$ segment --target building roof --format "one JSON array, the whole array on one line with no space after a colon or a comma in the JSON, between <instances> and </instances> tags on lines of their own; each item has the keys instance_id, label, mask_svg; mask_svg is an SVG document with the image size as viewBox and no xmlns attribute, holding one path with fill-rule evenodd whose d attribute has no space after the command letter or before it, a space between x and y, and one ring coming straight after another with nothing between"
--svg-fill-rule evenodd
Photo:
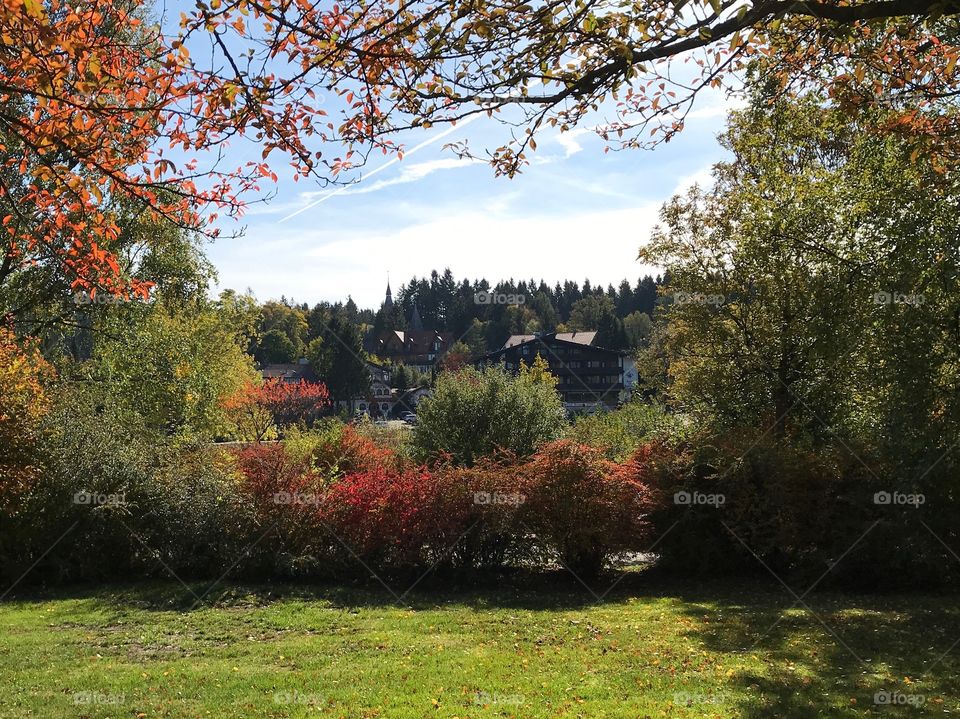
<instances>
[{"instance_id":1,"label":"building roof","mask_svg":"<svg viewBox=\"0 0 960 719\"><path fill-rule=\"evenodd\" d=\"M404 349L399 353L388 353L387 357L393 354L412 355L424 355L437 353L432 346L438 340L442 345L441 349L446 349L447 345L451 344L453 337L452 333L429 330L408 330L406 331L386 331L377 338L377 345L375 353L380 356L387 342L391 340L394 335Z\"/></svg>"},{"instance_id":2,"label":"building roof","mask_svg":"<svg viewBox=\"0 0 960 719\"><path fill-rule=\"evenodd\" d=\"M501 349L505 349L525 343L535 339L541 338L545 339L554 338L561 341L585 345L592 346L597 335L597 331L574 331L576 332L558 333L549 333L538 335L513 335L509 338Z\"/></svg>"},{"instance_id":3,"label":"building roof","mask_svg":"<svg viewBox=\"0 0 960 719\"><path fill-rule=\"evenodd\" d=\"M317 381L317 377L312 367L309 363L278 363L264 365L260 371L264 379L280 379L290 382L296 382L302 380L311 381Z\"/></svg>"},{"instance_id":4,"label":"building roof","mask_svg":"<svg viewBox=\"0 0 960 719\"><path fill-rule=\"evenodd\" d=\"M557 333L556 339L563 341L593 346L598 331L575 331L568 333Z\"/></svg>"},{"instance_id":5,"label":"building roof","mask_svg":"<svg viewBox=\"0 0 960 719\"><path fill-rule=\"evenodd\" d=\"M621 350L615 350L602 347L591 343L597 333L592 331L589 332L563 333L546 333L538 335L513 335L502 348L488 353L482 357L480 361L493 359L502 355L506 351L525 344L531 343L535 346L548 343L557 343L581 347L589 347L590 350L622 356L627 356L628 352Z\"/></svg>"}]
</instances>

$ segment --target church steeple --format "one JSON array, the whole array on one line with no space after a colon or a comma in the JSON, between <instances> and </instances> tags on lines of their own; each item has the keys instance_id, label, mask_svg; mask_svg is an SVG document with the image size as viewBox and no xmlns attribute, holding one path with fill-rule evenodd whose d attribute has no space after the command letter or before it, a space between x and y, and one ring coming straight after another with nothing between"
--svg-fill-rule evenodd
<instances>
[{"instance_id":1,"label":"church steeple","mask_svg":"<svg viewBox=\"0 0 960 719\"><path fill-rule=\"evenodd\" d=\"M423 325L422 320L419 312L416 303L414 303L411 317L410 322L410 329L415 330L423 330Z\"/></svg>"},{"instance_id":2,"label":"church steeple","mask_svg":"<svg viewBox=\"0 0 960 719\"><path fill-rule=\"evenodd\" d=\"M389 273L388 278L386 290L385 299L383 305L384 309L388 311L392 309L393 303L391 290L389 280Z\"/></svg>"}]
</instances>

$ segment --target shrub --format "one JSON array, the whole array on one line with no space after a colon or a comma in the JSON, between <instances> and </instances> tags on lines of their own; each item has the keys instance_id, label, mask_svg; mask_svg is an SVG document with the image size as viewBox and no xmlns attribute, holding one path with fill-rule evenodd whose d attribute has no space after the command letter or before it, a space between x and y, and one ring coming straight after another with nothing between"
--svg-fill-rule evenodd
<instances>
[{"instance_id":1,"label":"shrub","mask_svg":"<svg viewBox=\"0 0 960 719\"><path fill-rule=\"evenodd\" d=\"M79 580L145 574L209 574L218 573L231 561L244 537L237 535L245 520L238 514L233 480L227 468L216 462L214 449L180 444L147 430L138 415L125 412L96 387L62 384L49 414L45 417L42 444L43 470L20 498L0 538L3 574L17 576L35 563L29 581L52 579Z\"/></svg>"},{"instance_id":2,"label":"shrub","mask_svg":"<svg viewBox=\"0 0 960 719\"><path fill-rule=\"evenodd\" d=\"M500 367L492 367L481 370L467 368L454 372L443 373L438 377L433 395L422 400L418 406L418 422L414 430L413 441L415 452L421 459L435 459L445 455L458 464L470 466L482 456L491 455L499 450L507 450L522 458L533 453L540 444L558 438L566 422L562 403L551 383L538 381L532 372L516 377Z\"/></svg>"},{"instance_id":3,"label":"shrub","mask_svg":"<svg viewBox=\"0 0 960 719\"><path fill-rule=\"evenodd\" d=\"M331 478L354 472L385 466L397 466L405 460L391 450L359 432L352 426L335 419L325 419L311 430L291 429L284 444L290 456L307 462L309 466L325 477Z\"/></svg>"},{"instance_id":4,"label":"shrub","mask_svg":"<svg viewBox=\"0 0 960 719\"><path fill-rule=\"evenodd\" d=\"M439 483L438 488L447 503L441 511L462 516L465 534L451 551L451 563L462 569L498 569L508 562L515 564L528 563L533 557L532 549L518 518L526 499L522 493L519 474L520 465L512 454L504 453L491 457L482 458L472 467L460 467L449 463L435 469Z\"/></svg>"},{"instance_id":5,"label":"shrub","mask_svg":"<svg viewBox=\"0 0 960 719\"><path fill-rule=\"evenodd\" d=\"M365 565L390 570L400 570L449 562L454 543L468 527L467 497L447 495L439 475L424 467L406 467L399 470L381 466L346 475L332 483L323 511L326 522L347 549L347 563L356 566L358 557Z\"/></svg>"},{"instance_id":6,"label":"shrub","mask_svg":"<svg viewBox=\"0 0 960 719\"><path fill-rule=\"evenodd\" d=\"M395 423L387 425L380 425L372 421L365 414L362 419L350 425L357 433L373 442L375 446L387 449L397 455L408 459L412 457L413 448L411 447L412 429L408 425Z\"/></svg>"},{"instance_id":7,"label":"shrub","mask_svg":"<svg viewBox=\"0 0 960 719\"><path fill-rule=\"evenodd\" d=\"M486 460L471 469L445 464L430 468L405 461L341 425L330 425L325 433L300 432L287 444L253 444L234 451L247 502L254 508L257 532L274 527L273 534L260 542L260 569L290 574L366 573L365 566L388 572L439 565L464 568L495 567L521 554L515 517L520 504L511 500L517 496L516 468L509 457Z\"/></svg>"},{"instance_id":8,"label":"shrub","mask_svg":"<svg viewBox=\"0 0 960 719\"><path fill-rule=\"evenodd\" d=\"M292 425L313 420L330 404L328 391L325 385L301 380L296 383L285 382L281 379L271 379L259 384L248 382L237 392L227 398L223 404L229 418L235 423L238 437L245 440L262 441L274 428L281 431Z\"/></svg>"},{"instance_id":9,"label":"shrub","mask_svg":"<svg viewBox=\"0 0 960 719\"><path fill-rule=\"evenodd\" d=\"M264 444L246 445L235 451L234 456L241 483L240 490L252 517L251 541L257 540L257 554L250 564L259 571L291 576L318 573L330 559L330 547L319 509L326 491L326 479L310 467L309 455L289 453L282 443Z\"/></svg>"},{"instance_id":10,"label":"shrub","mask_svg":"<svg viewBox=\"0 0 960 719\"><path fill-rule=\"evenodd\" d=\"M182 576L219 576L231 566L238 571L244 568L243 555L256 537L252 536L254 520L248 506L244 504L230 463L221 449L210 445L173 443L163 446L158 466L146 491L151 497L150 504L131 518L131 526L150 549L144 557L145 564L139 571L163 574L166 565Z\"/></svg>"},{"instance_id":11,"label":"shrub","mask_svg":"<svg viewBox=\"0 0 960 719\"><path fill-rule=\"evenodd\" d=\"M327 420L312 430L293 429L285 443L247 445L234 452L243 492L255 517L254 533L269 533L257 543L257 569L290 576L321 575L350 568L361 571L354 553L381 567L393 562L413 564L418 551L407 522L412 520L409 502L429 500L429 484L419 487L412 477L420 476L427 482L430 474L419 470L337 420Z\"/></svg>"},{"instance_id":12,"label":"shrub","mask_svg":"<svg viewBox=\"0 0 960 719\"><path fill-rule=\"evenodd\" d=\"M11 506L37 477L39 459L36 449L40 439L41 421L50 406L43 380L51 374L51 369L32 344L21 344L9 329L0 326L0 515L12 510Z\"/></svg>"},{"instance_id":13,"label":"shrub","mask_svg":"<svg viewBox=\"0 0 960 719\"><path fill-rule=\"evenodd\" d=\"M641 444L661 438L680 436L684 430L683 421L675 416L668 414L662 406L633 400L617 410L579 417L566 434L572 440L595 447L603 451L606 457L614 461L625 461Z\"/></svg>"},{"instance_id":14,"label":"shrub","mask_svg":"<svg viewBox=\"0 0 960 719\"><path fill-rule=\"evenodd\" d=\"M664 500L654 518L662 566L686 574L721 573L756 573L792 577L801 582L841 585L861 589L943 583L956 578L958 564L943 544L957 540L949 500L952 489L948 474L940 474L938 463L920 483L921 471L899 472L869 449L849 442L812 448L796 440L779 440L742 430L736 433L700 437L686 445L650 445L635 463ZM917 507L875 504L874 495L878 492L924 495L925 503ZM941 467L951 473L948 460Z\"/></svg>"},{"instance_id":15,"label":"shrub","mask_svg":"<svg viewBox=\"0 0 960 719\"><path fill-rule=\"evenodd\" d=\"M646 475L664 501L657 517L657 532L664 537L658 546L663 564L675 570L689 573L763 571L762 561L775 571L786 572L823 537L825 510L837 488L834 468L811 452L794 451L765 438L742 432L737 436L698 440L691 445L656 444L642 448L630 463L644 466ZM803 517L803 524L795 522L795 517Z\"/></svg>"},{"instance_id":16,"label":"shrub","mask_svg":"<svg viewBox=\"0 0 960 719\"><path fill-rule=\"evenodd\" d=\"M520 517L522 527L535 533L544 546L555 552L566 566L583 578L595 576L614 552L645 550L650 528L648 516L654 507L655 497L641 477L606 460L599 450L566 439L545 446L519 469L521 493L526 497Z\"/></svg>"}]
</instances>

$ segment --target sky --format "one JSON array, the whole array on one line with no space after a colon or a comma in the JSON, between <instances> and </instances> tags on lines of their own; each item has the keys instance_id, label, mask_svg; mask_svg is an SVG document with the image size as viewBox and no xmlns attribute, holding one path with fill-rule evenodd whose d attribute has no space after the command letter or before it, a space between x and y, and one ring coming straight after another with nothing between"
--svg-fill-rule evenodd
<instances>
[{"instance_id":1,"label":"sky","mask_svg":"<svg viewBox=\"0 0 960 719\"><path fill-rule=\"evenodd\" d=\"M663 203L695 182L709 184L711 166L725 157L715 138L724 126L726 112L739 103L717 94L699 96L682 134L653 150L603 151L604 142L585 127L561 134L552 130L540 136L531 164L518 178L496 177L489 164L460 160L443 144L468 138L473 149L502 145L506 128L484 117L447 133L450 127L436 126L406 139L405 159L371 158L357 184L334 192L281 176L269 204L253 203L240 223L222 223L224 234L243 230L243 236L219 239L207 250L219 273L218 288L251 289L259 300L286 298L309 303L353 299L360 307L379 308L388 277L395 292L402 283L449 267L457 279L545 279L550 285L566 279L613 285L658 271L637 261L638 248L648 238Z\"/></svg>"}]
</instances>

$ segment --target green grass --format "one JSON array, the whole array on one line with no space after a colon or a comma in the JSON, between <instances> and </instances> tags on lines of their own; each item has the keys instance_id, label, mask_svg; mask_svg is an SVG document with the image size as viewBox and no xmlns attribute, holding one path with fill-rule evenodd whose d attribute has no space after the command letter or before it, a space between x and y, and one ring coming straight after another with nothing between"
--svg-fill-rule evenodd
<instances>
[{"instance_id":1,"label":"green grass","mask_svg":"<svg viewBox=\"0 0 960 719\"><path fill-rule=\"evenodd\" d=\"M706 588L659 586L641 577L597 603L589 593L559 579L516 581L505 587L465 590L435 582L406 596L403 606L383 587L333 588L285 585L217 587L200 605L181 584L146 584L21 596L0 604L0 717L214 717L374 717L545 718L934 716L960 711L960 646L935 665L936 660L960 635L960 609L955 597L812 595L791 611L792 596L776 585L732 583ZM878 690L924 696L924 706L886 707L873 704ZM197 583L190 588L200 595L207 588Z\"/></svg>"}]
</instances>

